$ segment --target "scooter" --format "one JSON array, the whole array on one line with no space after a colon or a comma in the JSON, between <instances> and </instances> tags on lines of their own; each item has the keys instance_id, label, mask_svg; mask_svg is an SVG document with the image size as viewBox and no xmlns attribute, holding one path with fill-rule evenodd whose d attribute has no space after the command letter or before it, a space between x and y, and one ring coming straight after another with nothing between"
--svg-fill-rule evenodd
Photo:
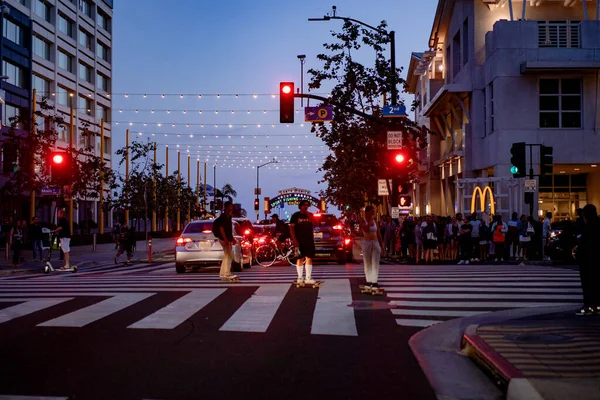
<instances>
[{"instance_id":1,"label":"scooter","mask_svg":"<svg viewBox=\"0 0 600 400\"><path fill-rule=\"evenodd\" d=\"M70 272L74 273L77 272L78 268L77 266L73 266L67 269L61 268L56 269L52 267L51 262L50 263L54 244L58 239L56 235L52 235L49 248L47 252L44 269L43 270L44 273L47 274L50 272Z\"/></svg>"}]
</instances>

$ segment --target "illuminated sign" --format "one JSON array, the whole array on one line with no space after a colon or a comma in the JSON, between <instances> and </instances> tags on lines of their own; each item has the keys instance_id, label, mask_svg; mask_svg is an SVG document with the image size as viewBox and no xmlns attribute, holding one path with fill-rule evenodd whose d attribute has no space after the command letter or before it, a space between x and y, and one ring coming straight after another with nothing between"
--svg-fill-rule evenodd
<instances>
[{"instance_id":1,"label":"illuminated sign","mask_svg":"<svg viewBox=\"0 0 600 400\"><path fill-rule=\"evenodd\" d=\"M314 197L310 195L304 193L292 192L279 195L273 198L269 201L271 209L279 207L286 203L290 205L298 205L301 200L308 200L313 207L319 208L320 204L320 199Z\"/></svg>"},{"instance_id":2,"label":"illuminated sign","mask_svg":"<svg viewBox=\"0 0 600 400\"><path fill-rule=\"evenodd\" d=\"M490 187L488 185L482 190L479 186L475 187L472 195L471 204L471 213L474 213L476 210L476 200L479 195L479 209L482 213L486 211L485 207L485 203L486 195L490 194L489 195L490 207L490 211L493 216L495 213L495 205L494 196Z\"/></svg>"}]
</instances>

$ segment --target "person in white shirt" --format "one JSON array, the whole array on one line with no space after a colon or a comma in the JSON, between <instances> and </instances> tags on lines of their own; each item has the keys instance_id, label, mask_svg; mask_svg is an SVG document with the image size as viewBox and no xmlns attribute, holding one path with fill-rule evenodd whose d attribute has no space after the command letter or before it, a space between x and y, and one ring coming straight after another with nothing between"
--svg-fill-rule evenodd
<instances>
[{"instance_id":1,"label":"person in white shirt","mask_svg":"<svg viewBox=\"0 0 600 400\"><path fill-rule=\"evenodd\" d=\"M471 234L471 238L473 249L473 253L472 251L473 257L470 261L473 262L478 262L481 260L478 258L480 251L480 231L481 221L477 219L477 213L473 213L469 222L472 227Z\"/></svg>"}]
</instances>

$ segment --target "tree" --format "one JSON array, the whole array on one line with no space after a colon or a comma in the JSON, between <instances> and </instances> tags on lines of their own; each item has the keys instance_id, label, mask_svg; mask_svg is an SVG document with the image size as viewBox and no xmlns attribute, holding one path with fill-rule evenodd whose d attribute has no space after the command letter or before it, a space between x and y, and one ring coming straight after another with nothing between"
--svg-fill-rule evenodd
<instances>
[{"instance_id":1,"label":"tree","mask_svg":"<svg viewBox=\"0 0 600 400\"><path fill-rule=\"evenodd\" d=\"M402 131L404 149L413 161L407 172L409 179L415 180L418 161L418 151L426 146L426 129L405 118L382 119L382 97L391 92L390 81L390 63L383 54L384 47L389 41L388 37L378 32L365 29L349 21L344 22L342 33L331 32L336 42L323 45L331 54L320 54L316 57L324 63L322 70L312 69L307 72L312 76L309 85L309 89L318 89L328 80L336 83L331 93L332 101L372 115L373 119L361 118L344 108L335 107L332 124L313 124L312 131L328 145L332 153L327 156L320 171L324 173L321 183L326 182L329 186L320 193L329 203L349 205L353 209L360 209L366 202L376 204L380 202L377 193L377 179L393 173L385 162L386 138L388 130ZM358 51L363 46L371 47L375 52L375 66L370 68L353 60L353 52ZM399 76L401 69L396 69L396 81L403 85L405 81ZM387 24L382 20L377 29L385 31Z\"/></svg>"},{"instance_id":2,"label":"tree","mask_svg":"<svg viewBox=\"0 0 600 400\"><path fill-rule=\"evenodd\" d=\"M226 197L228 201L233 201L233 198L237 197L237 191L233 189L233 187L228 183L223 186L224 187L220 190L221 194L221 198L222 197L224 201Z\"/></svg>"}]
</instances>

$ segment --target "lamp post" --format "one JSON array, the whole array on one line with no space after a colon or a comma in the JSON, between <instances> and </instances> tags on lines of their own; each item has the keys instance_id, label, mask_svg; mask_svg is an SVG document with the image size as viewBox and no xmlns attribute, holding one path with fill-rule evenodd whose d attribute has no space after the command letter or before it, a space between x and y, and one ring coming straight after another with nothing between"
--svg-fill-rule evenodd
<instances>
[{"instance_id":1,"label":"lamp post","mask_svg":"<svg viewBox=\"0 0 600 400\"><path fill-rule=\"evenodd\" d=\"M259 191L259 172L260 168L273 163L278 163L278 162L274 157L272 160L268 162L261 165L257 166L257 175L256 196L256 200L258 203L258 208L260 208ZM259 221L259 209L255 209L256 213L257 221Z\"/></svg>"},{"instance_id":2,"label":"lamp post","mask_svg":"<svg viewBox=\"0 0 600 400\"><path fill-rule=\"evenodd\" d=\"M336 16L336 6L332 7L333 12L332 16L327 15L321 18L309 18L308 21L328 21L334 19L342 20L346 22L351 21L366 27L379 33L380 34L388 37L390 41L390 48L391 68L389 80L390 80L391 89L392 105L397 105L396 69L395 52L395 31L388 31L377 28L358 20L352 18Z\"/></svg>"},{"instance_id":3,"label":"lamp post","mask_svg":"<svg viewBox=\"0 0 600 400\"><path fill-rule=\"evenodd\" d=\"M301 80L300 91L303 96L303 66L305 61L306 55L297 55L297 57L300 61L301 65ZM303 107L303 97L301 97L301 107Z\"/></svg>"}]
</instances>

